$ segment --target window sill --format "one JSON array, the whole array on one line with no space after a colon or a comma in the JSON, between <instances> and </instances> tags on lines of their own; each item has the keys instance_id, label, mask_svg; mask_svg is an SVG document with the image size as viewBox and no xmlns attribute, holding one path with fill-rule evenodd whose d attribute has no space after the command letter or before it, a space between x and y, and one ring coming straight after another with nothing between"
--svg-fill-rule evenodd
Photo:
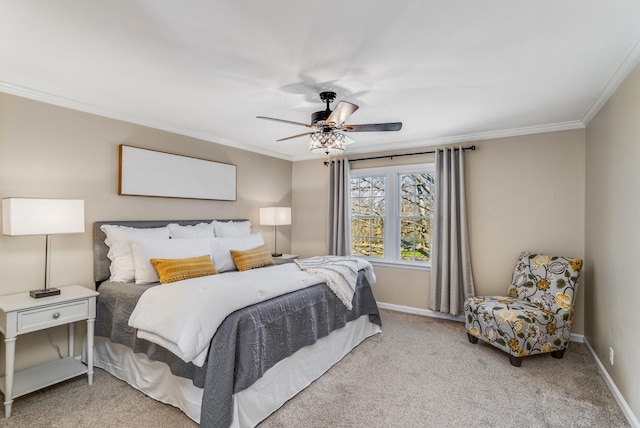
<instances>
[{"instance_id":1,"label":"window sill","mask_svg":"<svg viewBox=\"0 0 640 428\"><path fill-rule=\"evenodd\" d=\"M408 262L398 261L391 261L381 260L373 258L363 258L370 262L374 266L379 266L393 268L418 270L427 271L431 271L431 265L425 264L420 264Z\"/></svg>"}]
</instances>

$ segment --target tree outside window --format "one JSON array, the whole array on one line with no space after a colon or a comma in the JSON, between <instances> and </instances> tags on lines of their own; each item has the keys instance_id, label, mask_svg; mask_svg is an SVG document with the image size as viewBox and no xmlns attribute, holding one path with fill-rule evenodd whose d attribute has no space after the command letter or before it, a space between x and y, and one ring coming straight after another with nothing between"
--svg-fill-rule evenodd
<instances>
[{"instance_id":1,"label":"tree outside window","mask_svg":"<svg viewBox=\"0 0 640 428\"><path fill-rule=\"evenodd\" d=\"M384 257L384 228L385 206L385 176L380 176L355 178L351 180L351 195L352 247L352 254L370 257Z\"/></svg>"},{"instance_id":2,"label":"tree outside window","mask_svg":"<svg viewBox=\"0 0 640 428\"><path fill-rule=\"evenodd\" d=\"M432 173L415 173L413 174L399 174L400 188L400 211L399 215L400 233L400 259L430 262L431 247L430 242L432 233L434 177Z\"/></svg>"},{"instance_id":3,"label":"tree outside window","mask_svg":"<svg viewBox=\"0 0 640 428\"><path fill-rule=\"evenodd\" d=\"M351 190L352 254L397 263L429 263L431 254L431 238L433 227L434 187L433 164L427 165L363 169L352 171Z\"/></svg>"}]
</instances>

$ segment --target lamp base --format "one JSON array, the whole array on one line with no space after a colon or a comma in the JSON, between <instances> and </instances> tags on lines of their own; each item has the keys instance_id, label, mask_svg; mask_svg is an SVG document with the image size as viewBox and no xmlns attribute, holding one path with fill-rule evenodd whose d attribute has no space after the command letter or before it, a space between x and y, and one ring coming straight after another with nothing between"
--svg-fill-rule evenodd
<instances>
[{"instance_id":1,"label":"lamp base","mask_svg":"<svg viewBox=\"0 0 640 428\"><path fill-rule=\"evenodd\" d=\"M49 288L47 289L31 290L29 295L33 298L39 298L52 296L56 295L60 295L60 290L56 288Z\"/></svg>"},{"instance_id":2,"label":"lamp base","mask_svg":"<svg viewBox=\"0 0 640 428\"><path fill-rule=\"evenodd\" d=\"M282 255L282 253L272 253L272 255L271 253L272 257L281 257Z\"/></svg>"}]
</instances>

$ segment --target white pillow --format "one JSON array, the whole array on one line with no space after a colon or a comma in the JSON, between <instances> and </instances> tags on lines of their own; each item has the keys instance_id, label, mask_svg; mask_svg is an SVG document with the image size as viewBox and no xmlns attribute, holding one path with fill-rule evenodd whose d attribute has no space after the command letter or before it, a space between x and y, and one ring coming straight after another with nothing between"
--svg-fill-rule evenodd
<instances>
[{"instance_id":1,"label":"white pillow","mask_svg":"<svg viewBox=\"0 0 640 428\"><path fill-rule=\"evenodd\" d=\"M250 221L233 222L233 221L226 222L218 221L214 220L213 222L215 229L215 237L229 238L236 237L247 236L251 234L251 225Z\"/></svg>"},{"instance_id":2,"label":"white pillow","mask_svg":"<svg viewBox=\"0 0 640 428\"><path fill-rule=\"evenodd\" d=\"M158 239L170 239L169 231L167 227L153 228L137 228L115 225L103 225L99 228L106 234L105 244L110 248L107 255L111 261L110 270L111 274L110 281L115 282L133 282L135 277L135 270L131 247L131 241L135 239L153 238Z\"/></svg>"},{"instance_id":3,"label":"white pillow","mask_svg":"<svg viewBox=\"0 0 640 428\"><path fill-rule=\"evenodd\" d=\"M181 225L173 223L167 225L171 238L178 239L210 238L214 236L214 224L203 222L195 225Z\"/></svg>"},{"instance_id":4,"label":"white pillow","mask_svg":"<svg viewBox=\"0 0 640 428\"><path fill-rule=\"evenodd\" d=\"M265 244L261 232L246 236L231 238L213 238L213 261L218 272L222 272L236 269L236 268L231 255L230 250L238 250L242 251L252 249Z\"/></svg>"},{"instance_id":5,"label":"white pillow","mask_svg":"<svg viewBox=\"0 0 640 428\"><path fill-rule=\"evenodd\" d=\"M132 252L134 263L136 284L146 284L159 282L159 278L155 269L150 262L150 259L156 258L179 259L207 255L211 256L212 247L211 242L212 238L203 238L195 239L136 239L131 242Z\"/></svg>"}]
</instances>

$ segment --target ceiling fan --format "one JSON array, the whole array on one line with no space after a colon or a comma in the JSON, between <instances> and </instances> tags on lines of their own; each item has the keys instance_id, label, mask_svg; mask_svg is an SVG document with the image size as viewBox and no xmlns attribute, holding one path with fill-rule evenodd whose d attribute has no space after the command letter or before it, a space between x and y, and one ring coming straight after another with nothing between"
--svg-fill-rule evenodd
<instances>
[{"instance_id":1,"label":"ceiling fan","mask_svg":"<svg viewBox=\"0 0 640 428\"><path fill-rule=\"evenodd\" d=\"M309 135L311 142L310 150L313 152L330 154L341 153L344 149L344 145L354 141L343 133L359 132L399 131L402 127L402 122L380 123L353 125L348 125L344 123L359 107L351 102L340 101L332 111L329 104L336 99L336 93L332 91L324 91L319 94L321 100L326 103L326 109L312 114L310 124L262 116L257 116L257 118L303 126L311 129L310 131L277 140L282 141L288 140Z\"/></svg>"}]
</instances>

